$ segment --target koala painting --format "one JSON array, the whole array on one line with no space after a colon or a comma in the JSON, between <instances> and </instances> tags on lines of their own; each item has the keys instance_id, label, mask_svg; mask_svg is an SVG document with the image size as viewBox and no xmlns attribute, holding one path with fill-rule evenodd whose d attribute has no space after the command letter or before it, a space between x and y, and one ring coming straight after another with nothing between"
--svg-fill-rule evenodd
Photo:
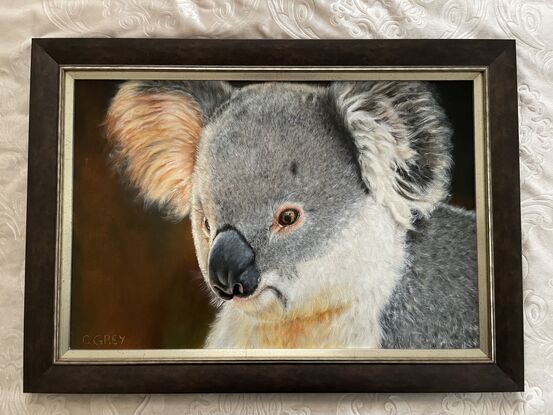
<instances>
[{"instance_id":1,"label":"koala painting","mask_svg":"<svg viewBox=\"0 0 553 415\"><path fill-rule=\"evenodd\" d=\"M475 218L472 212L448 204L452 162L452 130L432 85L423 82L377 81L319 83L254 83L240 87L218 81L127 81L120 86L108 109L105 125L115 167L148 205L155 205L170 221L190 218L198 263L219 312L206 340L206 348L399 348L403 349L474 348L479 347L479 322Z\"/></svg>"}]
</instances>

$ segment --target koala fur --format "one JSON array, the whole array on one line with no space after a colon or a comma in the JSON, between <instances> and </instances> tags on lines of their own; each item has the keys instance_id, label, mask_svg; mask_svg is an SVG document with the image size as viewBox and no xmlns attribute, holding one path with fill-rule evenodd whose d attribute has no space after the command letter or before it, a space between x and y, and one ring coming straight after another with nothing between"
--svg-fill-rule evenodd
<instances>
[{"instance_id":1,"label":"koala fur","mask_svg":"<svg viewBox=\"0 0 553 415\"><path fill-rule=\"evenodd\" d=\"M370 81L364 82L336 82L326 86L291 83L258 83L238 89L219 81L132 81L122 84L106 115L106 134L113 146L113 162L146 202L158 206L167 216L177 220L190 216L199 265L207 283L220 298L213 296L219 311L205 346L215 348L341 348L345 347L400 348L475 348L479 342L475 215L444 203L449 190L451 159L451 128L429 85L423 82ZM245 295L242 289L220 293L214 257L224 237L248 252L249 270L256 277L252 292ZM299 219L290 227L280 225L278 213L289 208L298 213ZM227 242L224 260L235 262Z\"/></svg>"}]
</instances>

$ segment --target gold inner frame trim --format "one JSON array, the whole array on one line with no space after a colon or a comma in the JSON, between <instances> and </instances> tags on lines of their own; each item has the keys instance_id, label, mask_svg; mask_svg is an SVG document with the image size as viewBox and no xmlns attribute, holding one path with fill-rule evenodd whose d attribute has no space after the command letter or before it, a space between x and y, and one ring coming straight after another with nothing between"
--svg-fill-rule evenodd
<instances>
[{"instance_id":1,"label":"gold inner frame trim","mask_svg":"<svg viewBox=\"0 0 553 415\"><path fill-rule=\"evenodd\" d=\"M230 67L213 67L183 66L173 67L151 66L108 67L94 66L61 66L60 71L59 132L58 159L58 205L56 257L54 364L124 364L206 362L299 361L379 362L454 363L491 363L495 361L494 326L493 270L490 179L487 75L485 67L389 67ZM139 79L172 80L283 81L389 80L472 81L473 85L477 239L480 339L480 349L379 349L357 348L327 349L70 349L71 260L73 173L73 144L74 82L79 79L102 80L135 80Z\"/></svg>"}]
</instances>

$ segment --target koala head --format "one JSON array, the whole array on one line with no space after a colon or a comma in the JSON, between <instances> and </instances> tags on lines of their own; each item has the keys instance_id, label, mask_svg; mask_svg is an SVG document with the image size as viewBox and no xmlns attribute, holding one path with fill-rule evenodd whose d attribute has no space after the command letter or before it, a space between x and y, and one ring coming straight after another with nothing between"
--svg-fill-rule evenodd
<instances>
[{"instance_id":1,"label":"koala head","mask_svg":"<svg viewBox=\"0 0 553 415\"><path fill-rule=\"evenodd\" d=\"M258 316L296 312L309 296L319 295L321 285L341 287L349 277L339 270L348 268L348 252L363 248L343 239L361 236L365 245L371 239L377 249L383 249L388 234L408 229L417 217L427 216L448 193L450 160L450 128L428 85L420 82L336 82L327 86L285 83L260 83L238 88L216 81L130 81L122 85L110 106L106 120L107 136L113 144L113 160L123 175L148 203L157 205L167 216L178 220L190 216L199 265L207 283L217 298ZM316 264L333 253L336 261L336 245L347 248L334 268L322 270ZM351 256L377 256L375 252L351 252Z\"/></svg>"}]
</instances>

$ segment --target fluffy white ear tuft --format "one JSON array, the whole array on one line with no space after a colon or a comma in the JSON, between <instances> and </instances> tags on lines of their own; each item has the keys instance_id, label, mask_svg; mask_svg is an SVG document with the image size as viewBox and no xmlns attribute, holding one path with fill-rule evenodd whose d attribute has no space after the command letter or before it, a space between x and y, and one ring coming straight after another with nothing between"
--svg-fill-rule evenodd
<instances>
[{"instance_id":1,"label":"fluffy white ear tuft","mask_svg":"<svg viewBox=\"0 0 553 415\"><path fill-rule=\"evenodd\" d=\"M107 113L105 123L107 137L113 144L112 155L115 165L132 186L138 189L146 203L157 205L170 218L181 219L189 213L193 173L197 146L204 121L216 107L216 101L223 102L230 94L230 86L215 82L212 88L204 82L196 85L191 82L131 81L123 84L112 101Z\"/></svg>"},{"instance_id":2,"label":"fluffy white ear tuft","mask_svg":"<svg viewBox=\"0 0 553 415\"><path fill-rule=\"evenodd\" d=\"M336 82L331 85L330 94L335 103L340 118L353 139L363 181L379 203L386 205L399 223L409 229L416 217L429 216L438 203L448 195L451 160L451 128L443 110L436 100L429 85L423 82L375 81L371 82Z\"/></svg>"}]
</instances>

